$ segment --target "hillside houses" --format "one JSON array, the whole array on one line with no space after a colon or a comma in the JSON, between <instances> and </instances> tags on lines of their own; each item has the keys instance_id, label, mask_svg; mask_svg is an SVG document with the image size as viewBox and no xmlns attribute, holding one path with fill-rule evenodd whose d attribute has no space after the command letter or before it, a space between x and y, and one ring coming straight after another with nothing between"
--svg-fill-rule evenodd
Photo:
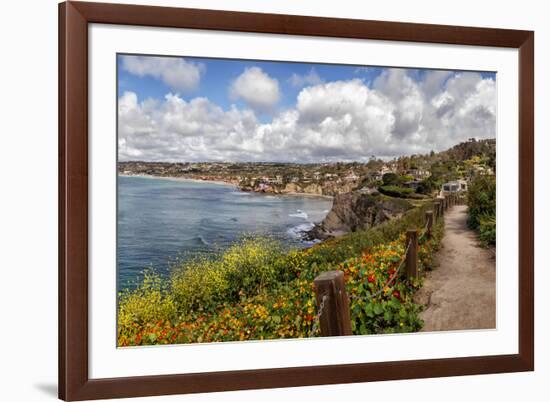
<instances>
[{"instance_id":1,"label":"hillside houses","mask_svg":"<svg viewBox=\"0 0 550 402\"><path fill-rule=\"evenodd\" d=\"M453 181L442 184L441 191L442 194L449 193L454 193L466 191L468 190L468 183L467 181L463 179Z\"/></svg>"},{"instance_id":2,"label":"hillside houses","mask_svg":"<svg viewBox=\"0 0 550 402\"><path fill-rule=\"evenodd\" d=\"M442 152L398 157L392 160L385 160L372 158L367 162L331 162L309 163L281 162L222 162L218 161L160 162L130 161L118 163L119 175L146 175L162 177L176 177L209 181L221 181L245 188L261 188L267 191L279 192L286 188L293 189L310 187L316 189L322 188L333 194L339 191L357 191L362 188L375 188L385 185L392 185L410 189L419 194L426 194L431 191L448 191L441 188L443 184L447 190L467 189L467 182L480 175L495 175L495 140L490 140L464 142ZM388 177L387 183L382 183L384 176L391 173L396 177ZM458 178L463 178L464 183L456 184Z\"/></svg>"},{"instance_id":3,"label":"hillside houses","mask_svg":"<svg viewBox=\"0 0 550 402\"><path fill-rule=\"evenodd\" d=\"M431 173L428 169L416 168L410 168L412 169L407 169L405 173L408 175L412 176L416 181L425 179L425 178L429 177Z\"/></svg>"},{"instance_id":4,"label":"hillside houses","mask_svg":"<svg viewBox=\"0 0 550 402\"><path fill-rule=\"evenodd\" d=\"M360 179L360 177L356 175L354 171L352 170L350 170L348 174L344 177L344 180L349 181L356 181Z\"/></svg>"}]
</instances>

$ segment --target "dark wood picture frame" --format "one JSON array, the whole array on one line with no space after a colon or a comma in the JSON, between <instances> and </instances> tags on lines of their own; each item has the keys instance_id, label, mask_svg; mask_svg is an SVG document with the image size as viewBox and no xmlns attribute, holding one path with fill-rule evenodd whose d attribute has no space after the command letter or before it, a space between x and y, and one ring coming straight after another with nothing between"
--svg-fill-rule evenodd
<instances>
[{"instance_id":1,"label":"dark wood picture frame","mask_svg":"<svg viewBox=\"0 0 550 402\"><path fill-rule=\"evenodd\" d=\"M161 7L77 2L67 2L59 5L59 398L66 400L76 400L283 387L510 372L534 370L534 62L534 32L526 31L373 21ZM205 373L98 379L89 379L88 370L88 98L88 26L93 23L199 29L382 40L503 47L519 49L519 259L519 354L507 355L285 368Z\"/></svg>"}]
</instances>

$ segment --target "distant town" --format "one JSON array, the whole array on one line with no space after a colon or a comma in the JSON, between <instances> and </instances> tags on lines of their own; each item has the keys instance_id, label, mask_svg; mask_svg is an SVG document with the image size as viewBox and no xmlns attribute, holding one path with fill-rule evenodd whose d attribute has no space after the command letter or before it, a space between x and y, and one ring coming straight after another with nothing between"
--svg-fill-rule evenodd
<instances>
[{"instance_id":1,"label":"distant town","mask_svg":"<svg viewBox=\"0 0 550 402\"><path fill-rule=\"evenodd\" d=\"M410 198L420 197L441 190L446 186L445 191L456 188L464 189L470 179L479 174L495 175L495 139L483 140L471 139L446 151L424 155L403 156L389 161L384 161L373 156L368 163L350 162L318 163L309 164L266 162L152 162L136 161L118 162L118 174L127 176L140 175L223 182L233 184L244 191L275 193L302 193L333 196L339 194L355 191L389 190L389 195Z\"/></svg>"}]
</instances>

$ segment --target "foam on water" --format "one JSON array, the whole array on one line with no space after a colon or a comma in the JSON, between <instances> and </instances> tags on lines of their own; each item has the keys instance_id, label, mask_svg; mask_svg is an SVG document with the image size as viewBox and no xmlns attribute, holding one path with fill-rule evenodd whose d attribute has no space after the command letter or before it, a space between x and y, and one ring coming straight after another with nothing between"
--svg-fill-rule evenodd
<instances>
[{"instance_id":1,"label":"foam on water","mask_svg":"<svg viewBox=\"0 0 550 402\"><path fill-rule=\"evenodd\" d=\"M292 237L296 239L302 239L305 233L312 229L315 225L313 223L309 222L308 223L304 223L290 228L286 232Z\"/></svg>"},{"instance_id":2,"label":"foam on water","mask_svg":"<svg viewBox=\"0 0 550 402\"><path fill-rule=\"evenodd\" d=\"M289 217L294 217L301 218L307 220L309 216L308 215L307 213L299 209L298 209L296 213L290 214L289 213Z\"/></svg>"}]
</instances>

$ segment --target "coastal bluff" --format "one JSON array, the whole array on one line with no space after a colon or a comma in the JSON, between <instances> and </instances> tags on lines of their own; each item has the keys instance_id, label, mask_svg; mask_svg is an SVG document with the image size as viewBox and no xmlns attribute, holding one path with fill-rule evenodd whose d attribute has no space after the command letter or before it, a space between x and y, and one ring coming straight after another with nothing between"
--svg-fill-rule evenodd
<instances>
[{"instance_id":1,"label":"coastal bluff","mask_svg":"<svg viewBox=\"0 0 550 402\"><path fill-rule=\"evenodd\" d=\"M407 211L415 207L407 201L389 197L377 193L348 192L350 193L339 194L335 196L332 208L323 221L318 224L308 232L307 237L310 239L315 239L324 240L333 237L337 237L347 233L370 228L389 220L399 218Z\"/></svg>"},{"instance_id":2,"label":"coastal bluff","mask_svg":"<svg viewBox=\"0 0 550 402\"><path fill-rule=\"evenodd\" d=\"M351 192L356 187L356 183L352 182L344 183L327 182L319 183L288 183L281 185L266 185L262 183L251 183L246 182L238 184L238 188L242 191L278 194L301 194L325 196L333 196L344 193Z\"/></svg>"}]
</instances>

